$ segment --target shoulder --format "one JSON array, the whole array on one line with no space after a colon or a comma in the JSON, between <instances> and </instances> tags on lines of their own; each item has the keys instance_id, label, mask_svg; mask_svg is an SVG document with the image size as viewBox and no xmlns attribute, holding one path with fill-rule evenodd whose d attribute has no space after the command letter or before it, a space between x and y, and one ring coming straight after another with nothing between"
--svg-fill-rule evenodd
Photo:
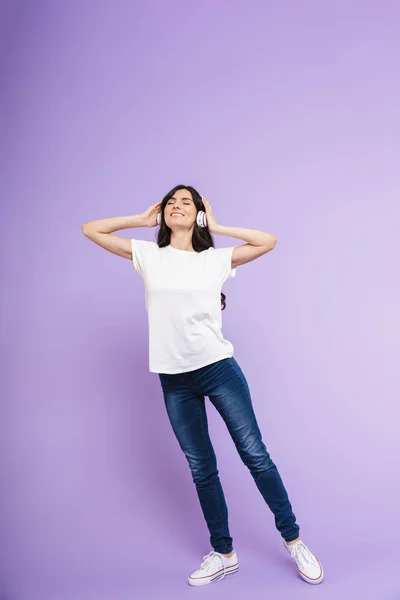
<instances>
[{"instance_id":1,"label":"shoulder","mask_svg":"<svg viewBox=\"0 0 400 600\"><path fill-rule=\"evenodd\" d=\"M231 247L223 247L217 248L211 247L207 250L212 258L217 261L228 262L231 260L233 251L236 248L233 246Z\"/></svg>"},{"instance_id":2,"label":"shoulder","mask_svg":"<svg viewBox=\"0 0 400 600\"><path fill-rule=\"evenodd\" d=\"M232 268L232 254L235 247L233 246L231 247L225 247L217 248L211 247L207 249L208 256L208 260L215 264L217 268L221 273L223 280L227 279L229 277L234 277L236 274L236 268Z\"/></svg>"},{"instance_id":3,"label":"shoulder","mask_svg":"<svg viewBox=\"0 0 400 600\"><path fill-rule=\"evenodd\" d=\"M134 269L143 275L146 269L146 266L150 264L154 264L155 258L160 249L157 243L152 241L143 240L132 238L130 238L131 244L132 265Z\"/></svg>"},{"instance_id":4,"label":"shoulder","mask_svg":"<svg viewBox=\"0 0 400 600\"><path fill-rule=\"evenodd\" d=\"M161 250L156 242L131 238L131 247L132 253L140 254L145 257L146 256L153 256Z\"/></svg>"},{"instance_id":5,"label":"shoulder","mask_svg":"<svg viewBox=\"0 0 400 600\"><path fill-rule=\"evenodd\" d=\"M141 248L149 250L155 249L159 249L159 247L157 243L153 241L142 240L140 239L131 238L131 243L132 247Z\"/></svg>"}]
</instances>

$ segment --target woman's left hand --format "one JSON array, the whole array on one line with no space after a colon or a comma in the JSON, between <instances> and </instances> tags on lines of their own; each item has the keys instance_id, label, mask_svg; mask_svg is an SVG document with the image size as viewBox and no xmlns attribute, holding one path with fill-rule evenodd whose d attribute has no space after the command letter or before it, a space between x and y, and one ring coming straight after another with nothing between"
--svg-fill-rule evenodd
<instances>
[{"instance_id":1,"label":"woman's left hand","mask_svg":"<svg viewBox=\"0 0 400 600\"><path fill-rule=\"evenodd\" d=\"M217 233L218 225L210 204L206 198L202 196L202 201L204 205L206 214L207 222L207 226L210 232L213 233Z\"/></svg>"}]
</instances>

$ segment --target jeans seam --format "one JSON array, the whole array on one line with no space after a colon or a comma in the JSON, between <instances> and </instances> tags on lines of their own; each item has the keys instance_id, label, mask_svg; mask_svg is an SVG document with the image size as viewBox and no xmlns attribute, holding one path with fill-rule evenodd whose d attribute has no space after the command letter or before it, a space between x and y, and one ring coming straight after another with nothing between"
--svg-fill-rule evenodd
<instances>
[{"instance_id":1,"label":"jeans seam","mask_svg":"<svg viewBox=\"0 0 400 600\"><path fill-rule=\"evenodd\" d=\"M206 446L208 455L211 460L211 455L204 429L203 424L202 418L201 411L198 411L203 436ZM215 481L213 484L215 499L216 499L219 512L219 516L222 524L223 519L217 491Z\"/></svg>"}]
</instances>

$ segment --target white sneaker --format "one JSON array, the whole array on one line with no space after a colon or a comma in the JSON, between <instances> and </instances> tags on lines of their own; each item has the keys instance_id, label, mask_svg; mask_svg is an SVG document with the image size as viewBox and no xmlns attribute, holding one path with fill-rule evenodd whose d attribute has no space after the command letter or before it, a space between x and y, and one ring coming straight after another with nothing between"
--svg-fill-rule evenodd
<instances>
[{"instance_id":1,"label":"white sneaker","mask_svg":"<svg viewBox=\"0 0 400 600\"><path fill-rule=\"evenodd\" d=\"M294 559L301 576L307 583L316 584L322 582L324 576L323 571L323 567L317 558L307 547L302 540L300 540L294 544L288 545L283 538L283 543L285 547Z\"/></svg>"},{"instance_id":2,"label":"white sneaker","mask_svg":"<svg viewBox=\"0 0 400 600\"><path fill-rule=\"evenodd\" d=\"M235 550L231 557L225 557L224 555L213 550L203 558L200 568L192 573L188 578L188 583L193 586L200 586L205 585L217 580L223 579L227 575L234 573L238 571L238 559Z\"/></svg>"}]
</instances>

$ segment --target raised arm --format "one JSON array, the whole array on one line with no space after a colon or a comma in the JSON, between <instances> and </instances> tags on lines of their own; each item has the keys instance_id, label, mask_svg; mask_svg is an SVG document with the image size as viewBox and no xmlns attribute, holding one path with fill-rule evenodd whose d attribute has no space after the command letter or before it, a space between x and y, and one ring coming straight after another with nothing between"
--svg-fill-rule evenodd
<instances>
[{"instance_id":1,"label":"raised arm","mask_svg":"<svg viewBox=\"0 0 400 600\"><path fill-rule=\"evenodd\" d=\"M232 253L232 268L249 262L265 254L270 251L275 247L277 240L275 236L266 232L247 228L218 225L210 204L207 199L203 197L202 200L206 210L207 221L209 229L214 235L223 235L236 238L243 240L248 243L235 247Z\"/></svg>"},{"instance_id":2,"label":"raised arm","mask_svg":"<svg viewBox=\"0 0 400 600\"><path fill-rule=\"evenodd\" d=\"M131 216L116 217L106 218L88 222L82 225L82 231L85 236L103 248L119 256L132 260L131 239L123 237L111 233L118 230L137 227L152 227L156 225L157 214L162 202L158 202L151 206L143 213Z\"/></svg>"},{"instance_id":3,"label":"raised arm","mask_svg":"<svg viewBox=\"0 0 400 600\"><path fill-rule=\"evenodd\" d=\"M130 238L121 237L112 233L113 231L128 228L145 226L139 214L134 216L118 217L106 218L86 223L82 225L82 232L86 237L108 251L128 259L132 259L132 255Z\"/></svg>"}]
</instances>

